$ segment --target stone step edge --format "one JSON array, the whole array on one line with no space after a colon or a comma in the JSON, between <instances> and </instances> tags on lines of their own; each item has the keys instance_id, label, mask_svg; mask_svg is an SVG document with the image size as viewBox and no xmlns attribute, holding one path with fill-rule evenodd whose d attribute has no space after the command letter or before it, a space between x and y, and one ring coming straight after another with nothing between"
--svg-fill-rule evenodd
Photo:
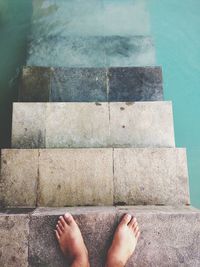
<instances>
[{"instance_id":1,"label":"stone step edge","mask_svg":"<svg viewBox=\"0 0 200 267\"><path fill-rule=\"evenodd\" d=\"M60 69L66 70L71 69L97 69L95 70L102 69L108 70L111 69L161 69L162 71L162 65L148 66L135 66L119 67L121 66L113 67L61 67L63 66L59 67L49 66L50 67L44 66L37 66L27 65L29 66L24 66L22 67L22 71L30 68L33 69L47 69L51 70Z\"/></svg>"},{"instance_id":2,"label":"stone step edge","mask_svg":"<svg viewBox=\"0 0 200 267\"><path fill-rule=\"evenodd\" d=\"M190 204L188 176L186 150L185 148L156 148L150 149L136 148L122 148L116 149L108 148L98 149L94 148L86 149L5 149L1 150L1 194L1 207L25 207L50 206L54 207L69 206L82 206L87 205L92 206L99 205L159 205L185 205ZM155 155L158 160L162 156L170 156L171 160L177 160L178 174L171 176L165 175L162 162L160 177L155 176L157 172L154 167L156 173L152 175L151 162L151 157L149 161L151 173L145 188L154 192L149 194L137 186L141 185L137 179L135 189L131 176L127 173L127 178L125 187L120 186L120 182L123 178L120 165L124 163L123 155L127 154L135 160L140 150L141 152L140 156L146 155L147 157ZM74 160L69 161L68 155L81 159L85 154L88 157L80 165L76 166L77 170L85 170L86 173L83 193L79 199L79 194L69 197L72 191L78 192L78 183L80 176L77 171L73 172L73 168L68 173L65 168L60 174L62 178L55 180L55 171L57 173L62 166L55 160L60 157L62 164L69 164L70 161L74 167ZM92 175L88 173L88 165L96 154L98 160L102 160L97 169L97 177L93 168L91 169ZM74 185L71 188L69 179L63 180L63 174L76 177ZM54 181L54 186L52 187L51 198L45 189L50 181ZM102 179L102 176L98 174L102 171L105 166L104 180L99 184L97 179ZM87 184L89 180L94 189L90 190L91 196L87 191ZM150 183L160 185L160 191L156 191L155 186L151 187ZM139 168L139 179L141 180L143 176L139 167L136 167L136 171ZM166 166L170 168L172 162L167 160ZM51 164L55 170L51 176L50 170ZM23 170L19 167L24 164L24 160L27 161ZM174 189L168 187L174 180ZM24 191L20 194L13 196L17 190L18 193L22 190ZM32 171L27 171L29 168L29 164L32 164ZM67 161L62 161L63 156L67 156ZM165 177L166 183L161 180ZM16 166L20 171L16 172ZM28 172L29 178L25 177ZM164 196L159 195L161 191ZM127 166L123 171L127 171ZM16 179L20 180L16 184ZM63 188L60 186L63 182ZM179 191L176 190L178 185ZM173 199L174 193L176 197Z\"/></svg>"},{"instance_id":3,"label":"stone step edge","mask_svg":"<svg viewBox=\"0 0 200 267\"><path fill-rule=\"evenodd\" d=\"M30 218L33 216L51 216L57 215L59 216L68 212L74 215L89 214L96 213L113 213L117 214L122 211L125 213L131 210L133 213L134 209L136 213L143 214L151 213L152 214L161 214L159 213L166 214L181 214L196 213L200 213L200 209L197 208L191 205L153 205L127 205L123 206L117 205L115 206L91 206L69 207L43 207L29 208L25 207L15 208L0 208L0 216L27 216L27 214Z\"/></svg>"},{"instance_id":4,"label":"stone step edge","mask_svg":"<svg viewBox=\"0 0 200 267\"><path fill-rule=\"evenodd\" d=\"M141 233L140 239L136 248L134 255L130 260L126 267L140 267L153 265L154 266L163 266L163 260L165 260L166 266L178 266L184 264L188 266L199 266L200 260L199 238L200 225L199 227L200 211L192 207L175 207L169 206L165 207L157 206L128 206L122 207L118 206L116 207L96 207L92 208L88 207L78 208L38 208L27 214L21 214L11 213L11 209L4 213L0 212L0 233L2 246L0 247L1 254L0 261L1 266L25 267L52 266L62 267L66 266L66 262L61 253L56 240L54 230L60 215L69 212L73 215L80 228L87 247L89 251L91 266L98 267L102 266L106 257L107 251L111 243L114 232L119 222L124 214L128 213L137 218Z\"/></svg>"},{"instance_id":5,"label":"stone step edge","mask_svg":"<svg viewBox=\"0 0 200 267\"><path fill-rule=\"evenodd\" d=\"M46 147L50 148L75 147L105 147L109 146L124 147L154 147L175 147L174 128L173 112L172 101L143 101L139 102L49 102L38 103L32 102L13 102L12 129L12 148L42 148ZM142 123L137 119L140 114L145 122L143 128ZM84 126L79 123L80 119L85 121ZM121 120L116 120L116 116L121 116ZM68 129L70 121L72 130ZM62 118L63 124L59 123ZM135 135L131 133L135 130ZM27 114L23 113L27 110ZM69 117L70 111L72 115ZM32 117L28 116L32 113ZM69 135L73 133L73 137Z\"/></svg>"}]
</instances>

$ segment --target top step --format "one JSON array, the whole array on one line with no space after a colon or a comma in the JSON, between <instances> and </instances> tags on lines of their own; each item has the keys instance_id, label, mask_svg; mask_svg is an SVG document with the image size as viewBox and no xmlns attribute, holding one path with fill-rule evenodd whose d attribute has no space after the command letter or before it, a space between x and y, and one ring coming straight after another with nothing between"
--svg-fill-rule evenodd
<instances>
[{"instance_id":1,"label":"top step","mask_svg":"<svg viewBox=\"0 0 200 267\"><path fill-rule=\"evenodd\" d=\"M18 100L21 102L108 102L121 102L144 101L163 101L162 75L162 71L161 67L128 67L106 68L61 68L39 67L25 67L23 68Z\"/></svg>"},{"instance_id":2,"label":"top step","mask_svg":"<svg viewBox=\"0 0 200 267\"><path fill-rule=\"evenodd\" d=\"M65 67L107 67L150 66L155 66L155 48L153 40L151 36L135 35L128 35L124 36L118 35L110 35L106 36L102 35L64 35L55 32L44 37L44 30L37 36L33 35L29 46L27 64L29 66L42 66L51 67L49 66L58 67L56 66ZM65 30L61 31L65 33Z\"/></svg>"}]
</instances>

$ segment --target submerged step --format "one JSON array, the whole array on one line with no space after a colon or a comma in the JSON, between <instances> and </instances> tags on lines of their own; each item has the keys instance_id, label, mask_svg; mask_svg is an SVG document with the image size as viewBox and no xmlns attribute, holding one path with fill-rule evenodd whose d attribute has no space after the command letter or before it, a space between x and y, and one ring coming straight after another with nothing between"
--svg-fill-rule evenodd
<instances>
[{"instance_id":1,"label":"submerged step","mask_svg":"<svg viewBox=\"0 0 200 267\"><path fill-rule=\"evenodd\" d=\"M189 204L190 202L189 198L188 177L186 153L185 149L177 148L134 148L116 149L106 148L104 149L24 149L10 149L2 150L1 155L1 182L0 186L1 190L0 199L1 206L8 207L28 207L45 206L58 207L65 206L104 205L125 204L129 205L158 204L166 205Z\"/></svg>"},{"instance_id":2,"label":"submerged step","mask_svg":"<svg viewBox=\"0 0 200 267\"><path fill-rule=\"evenodd\" d=\"M105 147L175 147L173 120L172 107L172 102L156 101L154 102L129 102L125 103L120 102L106 103L99 102L95 103L13 103L12 148L46 148Z\"/></svg>"},{"instance_id":3,"label":"submerged step","mask_svg":"<svg viewBox=\"0 0 200 267\"><path fill-rule=\"evenodd\" d=\"M24 67L22 73L21 82L19 90L19 101L24 102L97 102L134 101L156 101L163 100L162 75L161 67L131 67L105 68L66 68Z\"/></svg>"},{"instance_id":4,"label":"submerged step","mask_svg":"<svg viewBox=\"0 0 200 267\"><path fill-rule=\"evenodd\" d=\"M105 36L97 36L71 35L63 36L52 34L51 36L47 36L39 40L32 40L32 41L29 47L27 63L28 66L44 66L48 67L52 66L69 67L115 67L122 66L120 67L135 66L151 66L155 65L155 50L153 41L150 36L141 36L133 35L121 36L117 35Z\"/></svg>"},{"instance_id":5,"label":"submerged step","mask_svg":"<svg viewBox=\"0 0 200 267\"><path fill-rule=\"evenodd\" d=\"M136 217L140 228L141 234L134 254L130 259L127 266L135 266L139 267L148 266L200 266L200 249L199 245L200 241L200 226L199 222L200 218L200 211L191 207L168 207L148 206L144 207L140 206L128 207L100 207L66 208L39 208L32 212L17 212L12 210L1 212L0 217L1 254L0 261L0 266L25 267L29 266L34 267L50 266L48 267L61 267L68 266L59 249L55 236L54 230L59 216L69 211L74 217L79 226L89 252L91 267L99 267L104 266L107 252L112 240L113 234L123 214L129 213Z\"/></svg>"}]
</instances>

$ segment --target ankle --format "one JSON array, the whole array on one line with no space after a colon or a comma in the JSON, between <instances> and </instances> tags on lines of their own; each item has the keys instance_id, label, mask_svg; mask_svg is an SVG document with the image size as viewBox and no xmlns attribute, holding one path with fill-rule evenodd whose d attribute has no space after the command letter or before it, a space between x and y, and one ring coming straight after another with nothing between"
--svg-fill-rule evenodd
<instances>
[{"instance_id":1,"label":"ankle","mask_svg":"<svg viewBox=\"0 0 200 267\"><path fill-rule=\"evenodd\" d=\"M113 255L111 256L108 254L105 267L124 267L125 265L123 262L114 256Z\"/></svg>"},{"instance_id":2,"label":"ankle","mask_svg":"<svg viewBox=\"0 0 200 267\"><path fill-rule=\"evenodd\" d=\"M86 255L84 256L80 255L82 256L78 256L74 259L73 260L71 266L72 267L90 267L89 260L88 256Z\"/></svg>"},{"instance_id":3,"label":"ankle","mask_svg":"<svg viewBox=\"0 0 200 267\"><path fill-rule=\"evenodd\" d=\"M122 262L110 260L109 262L109 259L106 263L105 267L125 267L125 264L124 266Z\"/></svg>"}]
</instances>

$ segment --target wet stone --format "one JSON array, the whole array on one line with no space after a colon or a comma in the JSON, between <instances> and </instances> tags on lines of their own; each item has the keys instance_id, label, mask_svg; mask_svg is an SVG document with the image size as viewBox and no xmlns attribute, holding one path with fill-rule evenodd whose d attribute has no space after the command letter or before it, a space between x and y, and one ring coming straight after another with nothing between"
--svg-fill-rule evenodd
<instances>
[{"instance_id":1,"label":"wet stone","mask_svg":"<svg viewBox=\"0 0 200 267\"><path fill-rule=\"evenodd\" d=\"M162 76L162 71L160 67L149 67L141 68L143 67L127 68L118 68L109 68L108 76L109 82L109 94L108 101L123 101L127 102L132 101L159 101L163 100Z\"/></svg>"},{"instance_id":2,"label":"wet stone","mask_svg":"<svg viewBox=\"0 0 200 267\"><path fill-rule=\"evenodd\" d=\"M50 89L50 84L51 70L50 68L40 67L27 67L23 69L21 82L19 88L19 100L22 102L47 102L49 101Z\"/></svg>"},{"instance_id":3,"label":"wet stone","mask_svg":"<svg viewBox=\"0 0 200 267\"><path fill-rule=\"evenodd\" d=\"M28 245L29 225L29 214L12 214L12 215L0 212L0 266L5 267L28 267Z\"/></svg>"},{"instance_id":4,"label":"wet stone","mask_svg":"<svg viewBox=\"0 0 200 267\"><path fill-rule=\"evenodd\" d=\"M155 48L151 37L145 36L124 36L112 35L110 36L96 35L90 36L72 35L70 36L48 36L40 42L32 44L31 54L30 54L27 62L29 66L62 67L113 67L142 66L150 66L155 65Z\"/></svg>"},{"instance_id":5,"label":"wet stone","mask_svg":"<svg viewBox=\"0 0 200 267\"><path fill-rule=\"evenodd\" d=\"M55 68L52 73L51 90L51 94L50 101L55 102L86 102L107 101L107 88L106 73L106 69L96 68Z\"/></svg>"},{"instance_id":6,"label":"wet stone","mask_svg":"<svg viewBox=\"0 0 200 267\"><path fill-rule=\"evenodd\" d=\"M163 100L162 75L162 71L160 67L124 67L102 68L52 68L30 67L24 67L23 71L22 84L21 82L19 101L24 102L95 102L117 102L124 101L122 102L135 101L158 101ZM48 92L48 97L44 97L45 92ZM47 79L47 72L51 77Z\"/></svg>"},{"instance_id":7,"label":"wet stone","mask_svg":"<svg viewBox=\"0 0 200 267\"><path fill-rule=\"evenodd\" d=\"M104 44L106 63L106 67L121 67L142 66L150 66L155 65L155 50L153 41L151 37L145 36L106 36L104 40Z\"/></svg>"},{"instance_id":8,"label":"wet stone","mask_svg":"<svg viewBox=\"0 0 200 267\"><path fill-rule=\"evenodd\" d=\"M51 66L55 67L55 61L56 60L60 59L58 64L56 66L67 67L105 67L105 53L103 44L104 42L104 36L73 36L61 37L57 38L56 36L53 38L47 39L49 46L51 57L48 57L50 61L44 62L45 66ZM40 46L42 50L46 48L46 46L44 42L45 47ZM52 47L57 47L57 48L52 51ZM45 54L48 52L44 52Z\"/></svg>"}]
</instances>

